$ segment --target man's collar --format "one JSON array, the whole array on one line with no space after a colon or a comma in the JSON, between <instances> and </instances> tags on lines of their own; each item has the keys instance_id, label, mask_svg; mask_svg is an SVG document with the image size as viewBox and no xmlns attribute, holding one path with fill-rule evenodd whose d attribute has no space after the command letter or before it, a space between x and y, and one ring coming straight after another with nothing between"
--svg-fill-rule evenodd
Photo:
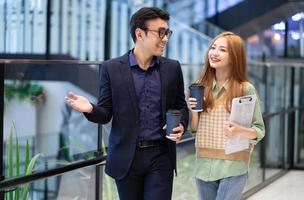
<instances>
[{"instance_id":1,"label":"man's collar","mask_svg":"<svg viewBox=\"0 0 304 200\"><path fill-rule=\"evenodd\" d=\"M130 66L132 67L138 65L138 64L133 53L133 48L129 53L129 58Z\"/></svg>"},{"instance_id":2,"label":"man's collar","mask_svg":"<svg viewBox=\"0 0 304 200\"><path fill-rule=\"evenodd\" d=\"M132 49L129 53L129 59L130 67L137 66L138 66L138 63L135 58L133 51L135 49ZM160 61L160 57L154 56L153 57L151 63L149 67L156 66L154 65L159 66Z\"/></svg>"}]
</instances>

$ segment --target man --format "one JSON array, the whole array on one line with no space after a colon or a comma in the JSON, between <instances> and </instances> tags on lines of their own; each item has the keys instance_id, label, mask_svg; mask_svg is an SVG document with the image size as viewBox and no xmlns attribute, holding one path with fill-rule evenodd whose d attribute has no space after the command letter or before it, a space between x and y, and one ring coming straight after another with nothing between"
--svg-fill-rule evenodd
<instances>
[{"instance_id":1,"label":"man","mask_svg":"<svg viewBox=\"0 0 304 200\"><path fill-rule=\"evenodd\" d=\"M176 61L161 57L164 52L165 47L172 32L168 27L169 14L158 8L149 7L138 10L132 17L130 23L130 32L136 47L120 57L103 62L100 71L100 92L97 105L91 104L86 98L70 92L66 100L74 109L84 113L88 120L103 124L109 122L112 118L112 127L109 140L105 172L115 179L120 199L125 200L170 200L172 194L173 172L176 167L176 155L175 142L179 141L188 124L188 110L185 100L183 79L180 64ZM166 123L166 112L170 109L178 109L183 113L180 125L173 129L171 135L166 138L163 128Z\"/></svg>"}]
</instances>

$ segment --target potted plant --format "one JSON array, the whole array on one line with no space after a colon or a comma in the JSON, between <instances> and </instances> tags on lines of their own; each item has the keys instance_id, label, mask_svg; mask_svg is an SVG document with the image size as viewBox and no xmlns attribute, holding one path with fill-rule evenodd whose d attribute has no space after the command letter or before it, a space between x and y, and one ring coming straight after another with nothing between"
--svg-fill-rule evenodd
<instances>
[{"instance_id":1,"label":"potted plant","mask_svg":"<svg viewBox=\"0 0 304 200\"><path fill-rule=\"evenodd\" d=\"M20 158L20 149L18 139L16 135L14 139L14 133L15 127L13 122L10 128L10 131L7 148L7 165L6 172L7 178L11 178L15 177L20 176L21 165ZM5 194L5 200L18 200L22 197L22 200L26 200L29 192L30 187L30 183L26 183L26 184L17 187L13 190L10 191ZM30 147L28 139L26 141L24 161L24 175L28 175L32 173L36 162L39 157L42 154L37 154L31 158L30 157Z\"/></svg>"},{"instance_id":2,"label":"potted plant","mask_svg":"<svg viewBox=\"0 0 304 200\"><path fill-rule=\"evenodd\" d=\"M39 84L32 81L15 81L12 83L5 83L4 88L4 100L5 104L10 103L8 102L14 98L20 99L18 100L22 101L25 100L31 100L29 101L36 105L43 103L45 100L45 94L42 86Z\"/></svg>"}]
</instances>

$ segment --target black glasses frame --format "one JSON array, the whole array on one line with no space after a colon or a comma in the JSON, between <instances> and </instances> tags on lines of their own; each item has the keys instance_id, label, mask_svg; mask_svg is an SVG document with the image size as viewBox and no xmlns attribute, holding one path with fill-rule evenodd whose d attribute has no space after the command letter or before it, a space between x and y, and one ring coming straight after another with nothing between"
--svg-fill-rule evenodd
<instances>
[{"instance_id":1,"label":"black glasses frame","mask_svg":"<svg viewBox=\"0 0 304 200\"><path fill-rule=\"evenodd\" d=\"M168 39L170 38L173 32L172 30L163 28L159 28L158 30L148 29L144 29L145 32L150 31L158 33L159 37L159 38L163 39L166 35Z\"/></svg>"}]
</instances>

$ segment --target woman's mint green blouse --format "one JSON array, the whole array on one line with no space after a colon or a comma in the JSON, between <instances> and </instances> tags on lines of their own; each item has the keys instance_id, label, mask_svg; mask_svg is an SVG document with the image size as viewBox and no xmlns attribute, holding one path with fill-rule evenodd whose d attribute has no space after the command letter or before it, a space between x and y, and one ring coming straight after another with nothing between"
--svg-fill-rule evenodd
<instances>
[{"instance_id":1,"label":"woman's mint green blouse","mask_svg":"<svg viewBox=\"0 0 304 200\"><path fill-rule=\"evenodd\" d=\"M242 161L238 161L224 160L208 158L196 157L195 164L195 174L196 178L201 179L205 181L213 181L232 176L237 176L248 172L249 163ZM260 107L259 97L256 102L251 128L255 130L257 134L257 138L253 140L250 140L250 143L254 145L258 143L265 135L265 128ZM228 81L221 87L217 86L215 80L213 84L212 94L215 99L219 98L228 88ZM256 91L253 85L249 83L245 85L245 95L257 95Z\"/></svg>"}]
</instances>

